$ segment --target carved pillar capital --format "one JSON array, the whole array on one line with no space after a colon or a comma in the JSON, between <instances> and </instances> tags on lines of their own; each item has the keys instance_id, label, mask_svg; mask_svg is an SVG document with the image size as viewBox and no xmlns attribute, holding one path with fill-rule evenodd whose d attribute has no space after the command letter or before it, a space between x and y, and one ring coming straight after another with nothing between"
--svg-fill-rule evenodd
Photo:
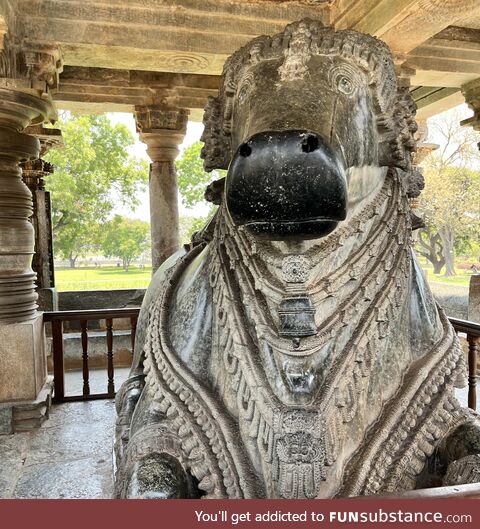
<instances>
[{"instance_id":1,"label":"carved pillar capital","mask_svg":"<svg viewBox=\"0 0 480 529\"><path fill-rule=\"evenodd\" d=\"M461 125L466 126L471 126L475 131L480 131L480 78L472 81L462 86L461 90L467 104L474 114L471 118L466 119L461 122Z\"/></svg>"},{"instance_id":2,"label":"carved pillar capital","mask_svg":"<svg viewBox=\"0 0 480 529\"><path fill-rule=\"evenodd\" d=\"M64 143L61 131L58 129L45 128L41 125L33 125L25 129L25 133L38 139L40 145L38 158L25 161L21 163L23 174L23 180L32 192L44 189L44 183L43 179L54 171L53 165L41 158L52 148L60 148L64 146Z\"/></svg>"},{"instance_id":3,"label":"carved pillar capital","mask_svg":"<svg viewBox=\"0 0 480 529\"><path fill-rule=\"evenodd\" d=\"M179 153L178 147L182 142L185 135L189 112L187 109L182 109L160 106L143 106L135 108L135 117L137 128L141 141L147 144L147 153L153 162L173 162Z\"/></svg>"},{"instance_id":4,"label":"carved pillar capital","mask_svg":"<svg viewBox=\"0 0 480 529\"><path fill-rule=\"evenodd\" d=\"M163 261L175 252L179 246L178 186L174 162L179 152L179 146L185 136L189 110L163 106L143 106L135 108L135 118L141 141L147 144L147 152L152 161L149 180L152 251L152 267L154 272L161 265Z\"/></svg>"},{"instance_id":5,"label":"carved pillar capital","mask_svg":"<svg viewBox=\"0 0 480 529\"><path fill-rule=\"evenodd\" d=\"M62 63L60 51L57 47L47 46L37 46L22 40L16 39L11 34L5 34L3 46L0 50L0 87L12 90L25 92L44 97L58 87L59 74L62 70ZM49 118L54 116L53 104L51 106Z\"/></svg>"},{"instance_id":6,"label":"carved pillar capital","mask_svg":"<svg viewBox=\"0 0 480 529\"><path fill-rule=\"evenodd\" d=\"M419 165L430 153L439 148L439 145L426 141L428 137L428 128L426 119L422 120L417 120L418 129L415 134L416 146L416 150L413 156L413 161L414 165Z\"/></svg>"},{"instance_id":7,"label":"carved pillar capital","mask_svg":"<svg viewBox=\"0 0 480 529\"><path fill-rule=\"evenodd\" d=\"M407 58L406 54L394 53L393 56L395 71L397 75L397 81L399 87L411 87L411 78L415 75L416 71L415 69L405 66L405 62Z\"/></svg>"},{"instance_id":8,"label":"carved pillar capital","mask_svg":"<svg viewBox=\"0 0 480 529\"><path fill-rule=\"evenodd\" d=\"M31 125L25 129L25 133L34 136L39 140L40 144L40 158L42 158L50 149L55 148L63 148L65 144L64 141L61 130L53 128L46 128L41 125Z\"/></svg>"}]
</instances>

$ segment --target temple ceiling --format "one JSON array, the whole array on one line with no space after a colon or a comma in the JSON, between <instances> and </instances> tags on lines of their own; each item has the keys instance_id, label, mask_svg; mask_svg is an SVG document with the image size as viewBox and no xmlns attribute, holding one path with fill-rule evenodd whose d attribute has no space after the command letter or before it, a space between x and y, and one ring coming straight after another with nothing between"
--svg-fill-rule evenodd
<instances>
[{"instance_id":1,"label":"temple ceiling","mask_svg":"<svg viewBox=\"0 0 480 529\"><path fill-rule=\"evenodd\" d=\"M462 101L461 86L480 77L480 2L473 0L255 0L238 2L230 0L104 0L0 0L0 38L7 29L22 37L31 46L58 46L62 56L64 67L56 97L59 106L85 111L123 110L131 111L135 105L156 101L185 106L193 111L193 119L199 119L206 98L216 90L225 59L233 52L255 36L279 32L288 23L305 17L316 18L339 29L352 28L378 36L391 47L397 64L410 78L410 84L419 96L417 101L423 118Z\"/></svg>"}]
</instances>

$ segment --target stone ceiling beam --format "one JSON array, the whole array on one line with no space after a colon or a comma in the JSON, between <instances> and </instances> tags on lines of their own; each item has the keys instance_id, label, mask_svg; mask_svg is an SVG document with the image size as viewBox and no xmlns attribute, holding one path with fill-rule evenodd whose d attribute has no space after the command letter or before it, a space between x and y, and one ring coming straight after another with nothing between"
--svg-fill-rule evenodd
<instances>
[{"instance_id":1,"label":"stone ceiling beam","mask_svg":"<svg viewBox=\"0 0 480 529\"><path fill-rule=\"evenodd\" d=\"M356 0L338 0L332 5L331 22L338 28L351 28L378 36L388 44L394 52L406 54L448 26L458 23L467 17L476 14L480 14L480 3L476 0L367 0L360 2Z\"/></svg>"},{"instance_id":2,"label":"stone ceiling beam","mask_svg":"<svg viewBox=\"0 0 480 529\"><path fill-rule=\"evenodd\" d=\"M24 35L33 42L57 42L61 46L65 64L83 66L156 71L220 74L226 57L253 37L262 34L271 34L282 30L286 23L308 16L328 20L328 11L320 4L308 7L295 2L245 2L240 4L229 0L207 0L200 2L190 0L137 2L101 2L93 0L18 0L18 18L24 29Z\"/></svg>"},{"instance_id":3,"label":"stone ceiling beam","mask_svg":"<svg viewBox=\"0 0 480 529\"><path fill-rule=\"evenodd\" d=\"M219 77L214 76L135 71L73 67L65 67L60 79L60 87L55 96L55 102L59 108L82 112L98 112L113 111L133 112L134 107L160 104L191 109L193 120L201 120L207 97L216 95L219 84Z\"/></svg>"},{"instance_id":4,"label":"stone ceiling beam","mask_svg":"<svg viewBox=\"0 0 480 529\"><path fill-rule=\"evenodd\" d=\"M480 30L456 27L447 28L410 52L406 58L406 65L416 70L414 81L415 84L458 88L480 76Z\"/></svg>"},{"instance_id":5,"label":"stone ceiling beam","mask_svg":"<svg viewBox=\"0 0 480 529\"><path fill-rule=\"evenodd\" d=\"M418 108L416 116L418 120L422 121L456 106L463 103L464 99L461 90L457 88L450 88L428 87L423 86L412 89L412 94Z\"/></svg>"}]
</instances>

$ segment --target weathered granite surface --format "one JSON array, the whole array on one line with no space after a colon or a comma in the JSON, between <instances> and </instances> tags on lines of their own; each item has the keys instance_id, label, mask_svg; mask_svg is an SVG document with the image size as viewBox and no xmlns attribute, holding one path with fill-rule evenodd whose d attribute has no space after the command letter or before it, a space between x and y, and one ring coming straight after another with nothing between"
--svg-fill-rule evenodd
<instances>
[{"instance_id":1,"label":"weathered granite surface","mask_svg":"<svg viewBox=\"0 0 480 529\"><path fill-rule=\"evenodd\" d=\"M171 257L157 272L142 305L132 374L118 395L116 495L120 497L299 498L369 495L457 481L456 475L473 476L469 451L475 444L454 433L465 427L480 437L478 416L460 406L454 395L454 387L463 385L464 359L455 334L444 313L437 306L411 251L411 198L417 197L423 185L421 175L413 166L415 107L404 81L396 77L391 54L383 42L351 30L335 31L316 21L306 20L289 25L277 36L256 38L227 60L218 97L210 99L206 109L203 155L206 169L229 168L223 192L219 183L213 200L220 204L216 217L195 240L190 251ZM438 473L425 475L433 458Z\"/></svg>"}]
</instances>

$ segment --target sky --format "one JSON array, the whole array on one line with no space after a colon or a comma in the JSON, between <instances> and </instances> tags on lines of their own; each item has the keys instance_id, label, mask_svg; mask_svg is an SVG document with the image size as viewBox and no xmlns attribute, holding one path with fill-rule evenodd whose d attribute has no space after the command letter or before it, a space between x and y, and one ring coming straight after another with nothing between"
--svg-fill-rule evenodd
<instances>
[{"instance_id":1,"label":"sky","mask_svg":"<svg viewBox=\"0 0 480 529\"><path fill-rule=\"evenodd\" d=\"M107 113L108 116L113 124L121 123L127 126L137 140L130 151L132 155L142 158L150 162L150 160L146 152L146 145L140 141L135 125L133 114L129 113ZM140 201L140 205L134 210L118 205L115 209L113 213L150 222L150 218L148 189L139 195ZM184 141L180 147L180 156L184 149L200 139L203 129L203 124L196 122L188 122L187 131ZM201 215L206 214L206 206L199 205L197 208L187 210L179 201L180 214Z\"/></svg>"}]
</instances>

